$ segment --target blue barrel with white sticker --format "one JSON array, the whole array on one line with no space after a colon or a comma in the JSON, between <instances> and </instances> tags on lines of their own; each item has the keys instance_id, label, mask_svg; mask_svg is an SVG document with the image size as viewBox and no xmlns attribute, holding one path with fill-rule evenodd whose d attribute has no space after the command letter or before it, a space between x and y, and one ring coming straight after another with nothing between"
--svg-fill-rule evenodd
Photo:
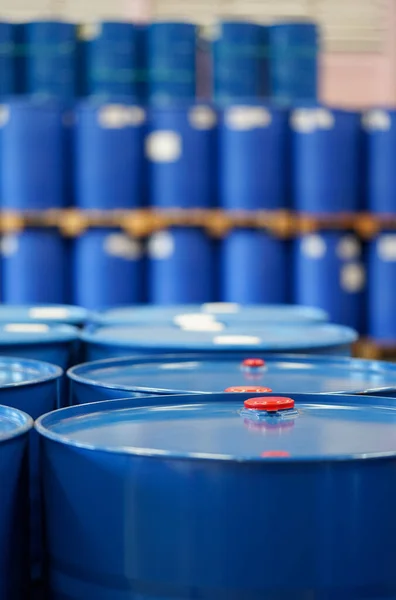
<instances>
[{"instance_id":1,"label":"blue barrel with white sticker","mask_svg":"<svg viewBox=\"0 0 396 600\"><path fill-rule=\"evenodd\" d=\"M26 93L45 98L55 98L68 102L74 99L76 92L76 58L77 36L76 26L72 23L56 21L35 21L24 24L24 58L26 65Z\"/></svg>"},{"instance_id":2,"label":"blue barrel with white sticker","mask_svg":"<svg viewBox=\"0 0 396 600\"><path fill-rule=\"evenodd\" d=\"M120 104L105 104L88 101L79 106L76 116L74 158L75 180L75 201L79 208L104 210L137 208L143 204L145 193L144 175L145 169L143 150L146 115L145 110L139 106Z\"/></svg>"},{"instance_id":3,"label":"blue barrel with white sticker","mask_svg":"<svg viewBox=\"0 0 396 600\"><path fill-rule=\"evenodd\" d=\"M185 107L175 107L150 110L149 131L145 144L145 152L148 163L150 205L159 208L204 208L214 206L216 201L217 153L216 135L217 115L211 106L203 104L192 104Z\"/></svg>"},{"instance_id":4,"label":"blue barrel with white sticker","mask_svg":"<svg viewBox=\"0 0 396 600\"><path fill-rule=\"evenodd\" d=\"M205 232L199 229L180 227L154 233L148 241L148 294L149 302L162 305L177 304L200 303L214 299L216 270L215 265L215 250L214 241L209 238Z\"/></svg>"},{"instance_id":5,"label":"blue barrel with white sticker","mask_svg":"<svg viewBox=\"0 0 396 600\"><path fill-rule=\"evenodd\" d=\"M19 233L6 234L3 238L1 244L2 263L3 301L8 304L57 303L62 304L68 300L70 291L69 270L69 244L56 230L36 228L38 229L28 229Z\"/></svg>"},{"instance_id":6,"label":"blue barrel with white sticker","mask_svg":"<svg viewBox=\"0 0 396 600\"><path fill-rule=\"evenodd\" d=\"M289 294L287 273L290 262L288 244L263 231L251 229L237 229L230 232L221 242L220 267L221 299L226 302L245 304L281 304L288 301Z\"/></svg>"},{"instance_id":7,"label":"blue barrel with white sticker","mask_svg":"<svg viewBox=\"0 0 396 600\"><path fill-rule=\"evenodd\" d=\"M286 111L257 104L230 106L222 111L219 126L219 203L224 209L242 210L278 209L286 206L287 199L288 163L288 115Z\"/></svg>"},{"instance_id":8,"label":"blue barrel with white sticker","mask_svg":"<svg viewBox=\"0 0 396 600\"><path fill-rule=\"evenodd\" d=\"M141 242L116 229L93 229L88 231L74 240L73 265L74 304L92 310L114 306L144 302L143 275L143 250Z\"/></svg>"},{"instance_id":9,"label":"blue barrel with white sticker","mask_svg":"<svg viewBox=\"0 0 396 600\"><path fill-rule=\"evenodd\" d=\"M148 89L148 100L150 104L160 106L170 106L175 103L194 101L196 94L196 27L193 23L173 22L152 22L147 29L147 67Z\"/></svg>"},{"instance_id":10,"label":"blue barrel with white sticker","mask_svg":"<svg viewBox=\"0 0 396 600\"><path fill-rule=\"evenodd\" d=\"M212 46L213 94L216 102L221 105L261 98L266 98L270 97L269 64L269 28L256 23L234 20L236 21L223 21L215 25Z\"/></svg>"},{"instance_id":11,"label":"blue barrel with white sticker","mask_svg":"<svg viewBox=\"0 0 396 600\"><path fill-rule=\"evenodd\" d=\"M0 95L1 101L16 92L16 43L15 26L11 23L0 21Z\"/></svg>"},{"instance_id":12,"label":"blue barrel with white sticker","mask_svg":"<svg viewBox=\"0 0 396 600\"><path fill-rule=\"evenodd\" d=\"M50 101L41 102L15 97L2 107L0 118L2 148L1 155L1 200L3 208L9 210L38 210L63 207L66 201L64 168L65 150L65 141L64 110L59 103Z\"/></svg>"},{"instance_id":13,"label":"blue barrel with white sticker","mask_svg":"<svg viewBox=\"0 0 396 600\"><path fill-rule=\"evenodd\" d=\"M56 304L16 305L4 304L0 304L0 323L33 323L56 324L66 324L81 327L90 320L90 312L83 308L78 306Z\"/></svg>"},{"instance_id":14,"label":"blue barrel with white sticker","mask_svg":"<svg viewBox=\"0 0 396 600\"><path fill-rule=\"evenodd\" d=\"M392 343L396 342L396 313L393 301L396 283L396 236L394 232L389 231L385 231L369 243L368 250L368 335L375 340Z\"/></svg>"},{"instance_id":15,"label":"blue barrel with white sticker","mask_svg":"<svg viewBox=\"0 0 396 600\"><path fill-rule=\"evenodd\" d=\"M85 359L89 361L126 356L138 353L143 354L179 354L191 352L216 354L221 352L229 354L252 352L260 354L285 353L351 355L351 346L357 339L357 332L347 327L328 324L306 325L283 325L259 324L226 327L220 322L214 321L197 322L185 322L176 327L169 325L150 325L135 327L131 325L100 327L89 327L80 334L85 348Z\"/></svg>"},{"instance_id":16,"label":"blue barrel with white sticker","mask_svg":"<svg viewBox=\"0 0 396 600\"><path fill-rule=\"evenodd\" d=\"M86 92L88 96L94 96L108 101L121 100L132 102L138 102L143 99L139 97L138 90L139 80L142 75L139 60L139 44L137 28L134 24L126 22L104 21L91 25L84 26L86 30L90 30L87 36L86 47Z\"/></svg>"},{"instance_id":17,"label":"blue barrel with white sticker","mask_svg":"<svg viewBox=\"0 0 396 600\"><path fill-rule=\"evenodd\" d=\"M361 243L355 235L350 233L330 232L321 232L300 237L295 241L294 250L294 300L298 303L316 306L326 311L330 316L331 321L352 327L361 332L365 332L365 298L366 274Z\"/></svg>"},{"instance_id":18,"label":"blue barrel with white sticker","mask_svg":"<svg viewBox=\"0 0 396 600\"><path fill-rule=\"evenodd\" d=\"M341 598L350 600L390 598L396 597L395 544L396 460L395 445L396 407L394 399L360 396L245 394L227 394L151 397L75 406L43 416L35 423L42 440L43 476L48 544L50 598L56 600L65 598L132 599L138 593L141 599L160 598L187 600L192 597L242 600L291 599L295 600Z\"/></svg>"},{"instance_id":19,"label":"blue barrel with white sticker","mask_svg":"<svg viewBox=\"0 0 396 600\"><path fill-rule=\"evenodd\" d=\"M24 600L30 597L29 548L29 473L28 469L29 453L29 438L33 425L33 420L27 414L15 409L0 405L0 477L2 484L2 489L0 497L0 597L5 600Z\"/></svg>"},{"instance_id":20,"label":"blue barrel with white sticker","mask_svg":"<svg viewBox=\"0 0 396 600\"><path fill-rule=\"evenodd\" d=\"M359 113L339 110L332 110L323 107L319 108L298 108L291 114L292 176L292 189L294 208L299 211L313 213L338 213L354 211L360 209L361 195L361 134Z\"/></svg>"},{"instance_id":21,"label":"blue barrel with white sticker","mask_svg":"<svg viewBox=\"0 0 396 600\"><path fill-rule=\"evenodd\" d=\"M366 188L366 206L372 213L394 214L396 210L396 171L393 165L392 157L396 151L396 110L372 109L363 115L362 122L365 134Z\"/></svg>"},{"instance_id":22,"label":"blue barrel with white sticker","mask_svg":"<svg viewBox=\"0 0 396 600\"><path fill-rule=\"evenodd\" d=\"M389 363L348 358L290 355L268 355L264 359L257 357L246 358L246 354L227 355L220 352L214 356L210 353L174 355L163 355L102 360L75 366L68 371L72 404L81 404L112 399L153 395L192 393L247 392L300 393L342 393L375 395L396 397L396 366Z\"/></svg>"},{"instance_id":23,"label":"blue barrel with white sticker","mask_svg":"<svg viewBox=\"0 0 396 600\"><path fill-rule=\"evenodd\" d=\"M270 80L272 99L278 104L284 106L293 106L306 102L315 102L318 94L318 71L319 37L317 24L306 22L287 22L271 25L269 30Z\"/></svg>"}]
</instances>

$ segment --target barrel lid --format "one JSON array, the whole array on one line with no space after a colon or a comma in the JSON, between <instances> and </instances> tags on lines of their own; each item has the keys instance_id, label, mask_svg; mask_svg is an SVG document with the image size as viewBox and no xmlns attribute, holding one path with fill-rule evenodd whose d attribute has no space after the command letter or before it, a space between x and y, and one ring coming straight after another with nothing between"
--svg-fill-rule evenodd
<instances>
[{"instance_id":1,"label":"barrel lid","mask_svg":"<svg viewBox=\"0 0 396 600\"><path fill-rule=\"evenodd\" d=\"M82 324L88 320L89 314L87 310L81 307L68 305L51 304L35 305L10 305L0 304L0 323L27 323L31 322L48 323L59 323L75 325Z\"/></svg>"},{"instance_id":2,"label":"barrel lid","mask_svg":"<svg viewBox=\"0 0 396 600\"><path fill-rule=\"evenodd\" d=\"M276 402L280 407L278 411L273 410L272 394L217 394L210 397L206 395L162 396L107 401L62 409L39 418L36 424L39 433L53 440L81 448L160 458L205 459L248 461L277 460L288 461L345 460L396 457L396 403L391 399L378 397L294 394L283 405L278 395ZM250 408L246 400L260 398L261 405L267 403L272 410Z\"/></svg>"},{"instance_id":3,"label":"barrel lid","mask_svg":"<svg viewBox=\"0 0 396 600\"><path fill-rule=\"evenodd\" d=\"M11 439L28 432L33 426L33 419L25 413L19 410L9 407L0 405L0 443Z\"/></svg>"},{"instance_id":4,"label":"barrel lid","mask_svg":"<svg viewBox=\"0 0 396 600\"><path fill-rule=\"evenodd\" d=\"M248 360L257 357L244 355L227 355L219 354L158 355L132 358L109 359L78 365L69 370L68 375L72 380L82 383L120 390L120 396L127 391L138 391L158 393L179 393L202 392L220 393L231 387L247 386L266 387L277 393L304 392L308 393L339 392L361 393L386 388L396 389L396 365L384 362L340 357L287 355L277 354L265 356L264 364Z\"/></svg>"},{"instance_id":5,"label":"barrel lid","mask_svg":"<svg viewBox=\"0 0 396 600\"><path fill-rule=\"evenodd\" d=\"M70 325L41 323L20 323L8 322L6 323L0 323L0 345L11 346L21 344L39 344L63 342L75 341L79 336L78 330L74 327Z\"/></svg>"},{"instance_id":6,"label":"barrel lid","mask_svg":"<svg viewBox=\"0 0 396 600\"><path fill-rule=\"evenodd\" d=\"M41 383L59 378L63 374L63 370L59 367L45 362L31 359L8 357L0 356L0 389Z\"/></svg>"},{"instance_id":7,"label":"barrel lid","mask_svg":"<svg viewBox=\"0 0 396 600\"><path fill-rule=\"evenodd\" d=\"M135 325L155 323L176 324L185 316L193 314L210 316L228 325L248 321L272 323L307 323L324 322L328 320L328 315L322 310L317 308L294 305L252 305L246 306L234 303L209 303L200 305L149 306L138 307L134 306L121 307L97 313L91 316L94 322L103 325L109 325L130 323Z\"/></svg>"},{"instance_id":8,"label":"barrel lid","mask_svg":"<svg viewBox=\"0 0 396 600\"><path fill-rule=\"evenodd\" d=\"M253 327L231 327L224 331L219 332L194 330L190 331L173 327L159 326L144 326L138 327L128 326L100 327L92 331L86 330L81 337L88 342L108 346L114 346L130 348L154 348L158 351L163 350L187 350L219 351L223 350L244 351L251 349L267 351L283 351L314 348L324 348L342 344L350 344L358 338L356 331L346 327L327 324L320 324L307 326L297 325L280 326L257 325Z\"/></svg>"}]
</instances>

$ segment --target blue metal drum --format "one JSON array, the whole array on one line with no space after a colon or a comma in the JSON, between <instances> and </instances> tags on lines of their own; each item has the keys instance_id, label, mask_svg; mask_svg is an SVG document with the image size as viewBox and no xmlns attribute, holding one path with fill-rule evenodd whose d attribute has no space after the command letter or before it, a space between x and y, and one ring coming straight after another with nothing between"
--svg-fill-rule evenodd
<instances>
[{"instance_id":1,"label":"blue metal drum","mask_svg":"<svg viewBox=\"0 0 396 600\"><path fill-rule=\"evenodd\" d=\"M26 73L26 92L35 96L56 98L68 102L74 99L76 91L76 55L77 37L76 26L71 23L51 21L28 22L24 26Z\"/></svg>"},{"instance_id":2,"label":"blue metal drum","mask_svg":"<svg viewBox=\"0 0 396 600\"><path fill-rule=\"evenodd\" d=\"M33 425L33 420L26 413L0 405L0 477L1 483L0 506L0 597L5 600L24 600L29 597L29 539L28 535L29 521L29 499L28 446L29 433Z\"/></svg>"},{"instance_id":3,"label":"blue metal drum","mask_svg":"<svg viewBox=\"0 0 396 600\"><path fill-rule=\"evenodd\" d=\"M369 243L368 254L368 335L373 338L380 341L394 343L396 340L396 313L393 299L396 291L396 236L394 232L383 232L375 239Z\"/></svg>"},{"instance_id":4,"label":"blue metal drum","mask_svg":"<svg viewBox=\"0 0 396 600\"><path fill-rule=\"evenodd\" d=\"M14 25L3 21L4 22L0 22L0 97L2 100L15 93L16 89L15 48L15 32Z\"/></svg>"},{"instance_id":5,"label":"blue metal drum","mask_svg":"<svg viewBox=\"0 0 396 600\"><path fill-rule=\"evenodd\" d=\"M272 25L269 30L270 75L272 98L278 104L285 106L292 106L300 103L316 101L318 84L318 57L319 51L318 28L316 24L307 22L291 22Z\"/></svg>"},{"instance_id":6,"label":"blue metal drum","mask_svg":"<svg viewBox=\"0 0 396 600\"><path fill-rule=\"evenodd\" d=\"M221 247L220 275L221 285L221 298L226 302L234 302L242 304L277 303L281 304L288 301L288 267L290 263L287 243L259 230L238 229L229 233L227 237L222 240Z\"/></svg>"},{"instance_id":7,"label":"blue metal drum","mask_svg":"<svg viewBox=\"0 0 396 600\"><path fill-rule=\"evenodd\" d=\"M0 304L0 323L35 323L54 324L54 323L71 325L79 327L83 326L90 318L90 314L86 309L76 306L56 304L28 305L12 305Z\"/></svg>"},{"instance_id":8,"label":"blue metal drum","mask_svg":"<svg viewBox=\"0 0 396 600\"><path fill-rule=\"evenodd\" d=\"M150 111L149 133L146 140L145 151L148 162L150 189L150 205L160 208L189 208L210 207L215 205L216 188L217 156L216 134L217 114L208 104L192 104L183 108L179 107L156 109Z\"/></svg>"},{"instance_id":9,"label":"blue metal drum","mask_svg":"<svg viewBox=\"0 0 396 600\"><path fill-rule=\"evenodd\" d=\"M74 155L75 185L75 202L80 208L105 210L134 208L143 204L145 167L143 154L144 132L146 116L145 110L139 106L120 104L103 104L86 100L79 106L76 115Z\"/></svg>"},{"instance_id":10,"label":"blue metal drum","mask_svg":"<svg viewBox=\"0 0 396 600\"><path fill-rule=\"evenodd\" d=\"M146 394L217 393L228 391L271 391L275 393L341 393L378 395L396 397L396 366L389 363L347 358L272 354L262 358L246 358L245 354L236 355L202 353L200 354L164 355L102 360L75 366L69 370L71 403L81 404L125 397L135 397Z\"/></svg>"},{"instance_id":11,"label":"blue metal drum","mask_svg":"<svg viewBox=\"0 0 396 600\"><path fill-rule=\"evenodd\" d=\"M395 543L396 462L395 443L396 410L394 398L294 394L290 397L258 394L218 394L157 397L114 401L72 407L41 417L35 425L42 438L44 487L49 557L49 583L51 600L93 598L104 600L160 599L187 600L193 597L244 600L307 600L396 598Z\"/></svg>"},{"instance_id":12,"label":"blue metal drum","mask_svg":"<svg viewBox=\"0 0 396 600\"><path fill-rule=\"evenodd\" d=\"M74 303L87 309L97 309L126 304L140 303L144 300L142 283L143 277L143 263L141 242L128 236L118 229L93 229L86 232L74 242L74 257L73 271L74 293Z\"/></svg>"},{"instance_id":13,"label":"blue metal drum","mask_svg":"<svg viewBox=\"0 0 396 600\"><path fill-rule=\"evenodd\" d=\"M360 198L360 168L361 134L359 113L323 108L302 108L294 110L291 117L292 173L292 190L294 206L298 211L316 213L339 213L358 210Z\"/></svg>"},{"instance_id":14,"label":"blue metal drum","mask_svg":"<svg viewBox=\"0 0 396 600\"><path fill-rule=\"evenodd\" d=\"M126 22L104 21L90 27L91 32L86 44L86 95L99 97L108 101L125 99L124 101L138 102L142 100L138 93L141 66L139 62L139 42L137 28L134 24Z\"/></svg>"},{"instance_id":15,"label":"blue metal drum","mask_svg":"<svg viewBox=\"0 0 396 600\"><path fill-rule=\"evenodd\" d=\"M262 354L289 353L349 355L351 351L351 344L357 340L357 332L346 327L326 324L311 325L308 327L300 325L257 325L225 328L220 322L208 322L195 325L190 323L184 324L178 328L173 326L119 326L96 328L91 327L81 333L81 338L85 345L85 356L88 361L124 356L139 353L145 355L149 354L168 353L176 354L192 352L229 353L257 353Z\"/></svg>"},{"instance_id":16,"label":"blue metal drum","mask_svg":"<svg viewBox=\"0 0 396 600\"><path fill-rule=\"evenodd\" d=\"M69 294L68 242L62 238L57 230L45 229L28 229L19 233L6 234L1 241L3 289L3 299L6 304L60 303L67 301Z\"/></svg>"},{"instance_id":17,"label":"blue metal drum","mask_svg":"<svg viewBox=\"0 0 396 600\"><path fill-rule=\"evenodd\" d=\"M63 120L64 112L60 104L51 101L41 102L17 98L10 101L2 107L0 122L2 143L1 164L2 208L12 210L37 210L63 207L65 203L64 178L63 170L65 131Z\"/></svg>"},{"instance_id":18,"label":"blue metal drum","mask_svg":"<svg viewBox=\"0 0 396 600\"><path fill-rule=\"evenodd\" d=\"M313 324L328 321L328 316L322 309L295 305L240 305L236 303L215 302L199 305L190 304L186 305L162 306L149 305L139 307L129 306L111 309L106 311L91 313L90 318L91 323L108 326L128 324L133 326L154 324L165 325L180 325L183 321L196 320L217 320L227 326L232 325L244 325L261 323L274 324Z\"/></svg>"},{"instance_id":19,"label":"blue metal drum","mask_svg":"<svg viewBox=\"0 0 396 600\"><path fill-rule=\"evenodd\" d=\"M294 248L294 300L298 303L311 305L320 307L328 313L331 321L352 327L361 332L365 326L365 298L366 274L363 259L361 243L355 235L347 233L333 232L322 232L304 236L296 240Z\"/></svg>"},{"instance_id":20,"label":"blue metal drum","mask_svg":"<svg viewBox=\"0 0 396 600\"><path fill-rule=\"evenodd\" d=\"M285 207L287 198L288 128L288 113L283 110L252 104L231 106L222 111L219 128L219 203L225 209L245 210L276 209Z\"/></svg>"},{"instance_id":21,"label":"blue metal drum","mask_svg":"<svg viewBox=\"0 0 396 600\"><path fill-rule=\"evenodd\" d=\"M396 151L396 110L372 109L365 114L362 119L365 132L365 139L366 187L366 197L367 207L371 212L392 214L396 213L396 172L393 167L392 158Z\"/></svg>"},{"instance_id":22,"label":"blue metal drum","mask_svg":"<svg viewBox=\"0 0 396 600\"><path fill-rule=\"evenodd\" d=\"M176 22L154 22L147 27L147 54L148 100L150 104L161 106L171 105L175 103L193 101L196 94L196 26L190 23Z\"/></svg>"},{"instance_id":23,"label":"blue metal drum","mask_svg":"<svg viewBox=\"0 0 396 600\"><path fill-rule=\"evenodd\" d=\"M151 237L148 244L148 289L149 301L156 304L169 304L196 303L204 302L213 299L215 279L214 252L214 241L209 239L205 232L199 229L180 227L154 233Z\"/></svg>"},{"instance_id":24,"label":"blue metal drum","mask_svg":"<svg viewBox=\"0 0 396 600\"><path fill-rule=\"evenodd\" d=\"M256 98L266 98L270 97L269 66L269 28L255 23L239 21L222 21L216 27L212 48L213 92L215 101L221 105L233 103L240 101L250 101Z\"/></svg>"}]
</instances>

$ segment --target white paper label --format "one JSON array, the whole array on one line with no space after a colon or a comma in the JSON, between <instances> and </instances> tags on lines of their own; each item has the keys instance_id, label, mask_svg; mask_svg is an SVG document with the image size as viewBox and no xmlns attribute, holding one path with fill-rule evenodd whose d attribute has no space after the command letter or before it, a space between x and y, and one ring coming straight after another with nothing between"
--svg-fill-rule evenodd
<instances>
[{"instance_id":1,"label":"white paper label","mask_svg":"<svg viewBox=\"0 0 396 600\"><path fill-rule=\"evenodd\" d=\"M120 129L125 127L125 115L124 106L122 105L113 104L104 106L99 110L98 115L98 122L101 128L106 129Z\"/></svg>"},{"instance_id":2,"label":"white paper label","mask_svg":"<svg viewBox=\"0 0 396 600\"><path fill-rule=\"evenodd\" d=\"M9 323L4 326L4 331L10 332L21 333L41 333L49 331L48 325L42 324L25 324Z\"/></svg>"},{"instance_id":3,"label":"white paper label","mask_svg":"<svg viewBox=\"0 0 396 600\"><path fill-rule=\"evenodd\" d=\"M193 108L189 110L188 118L191 125L194 129L201 130L210 130L215 126L217 121L215 112L211 108L204 106L198 106Z\"/></svg>"},{"instance_id":4,"label":"white paper label","mask_svg":"<svg viewBox=\"0 0 396 600\"><path fill-rule=\"evenodd\" d=\"M374 109L365 113L362 118L362 123L365 129L375 131L375 130L382 131L386 131L390 130L391 126L391 120L390 116L386 111L379 109Z\"/></svg>"},{"instance_id":5,"label":"white paper label","mask_svg":"<svg viewBox=\"0 0 396 600\"><path fill-rule=\"evenodd\" d=\"M341 270L341 278L340 285L343 290L349 293L356 293L361 292L365 285L365 270L362 264L358 263L351 263L343 266Z\"/></svg>"},{"instance_id":6,"label":"white paper label","mask_svg":"<svg viewBox=\"0 0 396 600\"><path fill-rule=\"evenodd\" d=\"M8 105L0 105L0 127L4 127L8 122L10 118L10 111Z\"/></svg>"},{"instance_id":7,"label":"white paper label","mask_svg":"<svg viewBox=\"0 0 396 600\"><path fill-rule=\"evenodd\" d=\"M334 127L335 121L333 114L329 110L321 108L316 110L316 121L317 125L320 129L329 130Z\"/></svg>"},{"instance_id":8,"label":"white paper label","mask_svg":"<svg viewBox=\"0 0 396 600\"><path fill-rule=\"evenodd\" d=\"M292 113L291 120L291 127L294 131L302 133L311 133L315 131L317 125L316 112L314 109L297 109Z\"/></svg>"},{"instance_id":9,"label":"white paper label","mask_svg":"<svg viewBox=\"0 0 396 600\"><path fill-rule=\"evenodd\" d=\"M336 252L339 258L343 260L354 260L360 257L361 253L361 245L359 241L355 236L351 235L347 235L342 237L337 245Z\"/></svg>"},{"instance_id":10,"label":"white paper label","mask_svg":"<svg viewBox=\"0 0 396 600\"><path fill-rule=\"evenodd\" d=\"M212 332L221 331L226 327L222 323L215 321L208 321L204 322L186 322L179 325L182 330L185 331Z\"/></svg>"},{"instance_id":11,"label":"white paper label","mask_svg":"<svg viewBox=\"0 0 396 600\"><path fill-rule=\"evenodd\" d=\"M164 131L153 132L147 136L145 146L146 155L148 159L154 162L170 163L175 162L181 157L182 151L182 139L180 135L173 131Z\"/></svg>"},{"instance_id":12,"label":"white paper label","mask_svg":"<svg viewBox=\"0 0 396 600\"><path fill-rule=\"evenodd\" d=\"M151 258L159 260L164 260L170 258L173 254L175 250L175 245L173 236L170 232L166 231L162 231L152 235L148 243L148 253Z\"/></svg>"},{"instance_id":13,"label":"white paper label","mask_svg":"<svg viewBox=\"0 0 396 600\"><path fill-rule=\"evenodd\" d=\"M377 246L377 252L379 257L384 261L391 262L396 261L396 235L392 234L387 234L382 236L378 239Z\"/></svg>"},{"instance_id":14,"label":"white paper label","mask_svg":"<svg viewBox=\"0 0 396 600\"><path fill-rule=\"evenodd\" d=\"M68 309L61 307L32 307L28 313L30 318L41 320L39 319L65 319L69 316L70 312Z\"/></svg>"},{"instance_id":15,"label":"white paper label","mask_svg":"<svg viewBox=\"0 0 396 600\"><path fill-rule=\"evenodd\" d=\"M146 119L146 113L144 109L138 106L129 106L124 108L124 120L125 126L138 126L144 123Z\"/></svg>"},{"instance_id":16,"label":"white paper label","mask_svg":"<svg viewBox=\"0 0 396 600\"><path fill-rule=\"evenodd\" d=\"M312 259L320 259L324 257L327 249L325 240L321 236L317 234L313 234L307 236L303 238L301 248L302 253L306 256Z\"/></svg>"},{"instance_id":17,"label":"white paper label","mask_svg":"<svg viewBox=\"0 0 396 600\"><path fill-rule=\"evenodd\" d=\"M142 254L142 248L140 243L136 240L127 236L127 235L120 233L116 233L106 236L104 242L104 252L108 255L128 260L137 260L141 258Z\"/></svg>"},{"instance_id":18,"label":"white paper label","mask_svg":"<svg viewBox=\"0 0 396 600\"><path fill-rule=\"evenodd\" d=\"M5 234L1 239L1 252L3 256L11 256L17 253L19 249L19 243L18 236L14 234Z\"/></svg>"},{"instance_id":19,"label":"white paper label","mask_svg":"<svg viewBox=\"0 0 396 600\"><path fill-rule=\"evenodd\" d=\"M221 336L216 336L213 340L214 345L229 345L227 346L239 345L243 346L244 345L248 346L257 345L261 344L261 340L258 336L238 335L225 335Z\"/></svg>"},{"instance_id":20,"label":"white paper label","mask_svg":"<svg viewBox=\"0 0 396 600\"><path fill-rule=\"evenodd\" d=\"M213 315L206 314L200 313L187 313L185 314L176 315L173 319L173 322L175 325L182 326L185 324L194 323L212 323L215 319Z\"/></svg>"},{"instance_id":21,"label":"white paper label","mask_svg":"<svg viewBox=\"0 0 396 600\"><path fill-rule=\"evenodd\" d=\"M261 107L243 106L235 106L228 109L225 114L225 124L230 129L238 131L246 131L258 128L264 128L269 126L272 120L272 117L270 113L267 109Z\"/></svg>"}]
</instances>

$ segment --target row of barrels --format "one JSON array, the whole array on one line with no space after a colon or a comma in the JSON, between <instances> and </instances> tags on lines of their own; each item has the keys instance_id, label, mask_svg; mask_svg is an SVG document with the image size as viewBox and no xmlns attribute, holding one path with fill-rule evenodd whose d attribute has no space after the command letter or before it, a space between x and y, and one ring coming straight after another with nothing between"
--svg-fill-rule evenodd
<instances>
[{"instance_id":1,"label":"row of barrels","mask_svg":"<svg viewBox=\"0 0 396 600\"><path fill-rule=\"evenodd\" d=\"M113 309L91 314L78 307L54 305L0 308L0 468L3 484L0 499L0 590L3 600L99 598L105 600L159 597L187 600L193 596L248 598L292 597L303 600L307 590L317 600L342 592L347 598L380 597L384 589L396 590L394 529L395 471L396 367L392 364L350 358L351 346L357 336L353 330L329 323L325 312L302 306L245 306L217 303L201 305ZM332 545L320 527L324 510L333 539ZM331 579L318 566L322 559L333 565ZM278 556L284 556L281 568L273 556L276 543ZM285 585L282 567L287 567L288 577ZM240 568L249 555L249 569ZM292 509L292 528L287 516Z\"/></svg>"},{"instance_id":2,"label":"row of barrels","mask_svg":"<svg viewBox=\"0 0 396 600\"><path fill-rule=\"evenodd\" d=\"M396 148L396 112L391 110L372 110L364 114L333 109L323 106L306 106L290 111L258 103L236 104L220 110L205 103L179 105L175 107L149 109L133 104L108 104L89 100L68 109L59 103L14 98L0 106L0 207L9 210L41 210L74 205L83 209L112 210L151 206L155 208L209 208L218 206L227 210L269 210L287 208L310 214L335 214L366 209L376 213L393 214L396 209L396 179L391 158Z\"/></svg>"},{"instance_id":3,"label":"row of barrels","mask_svg":"<svg viewBox=\"0 0 396 600\"><path fill-rule=\"evenodd\" d=\"M83 25L79 27L72 23L52 21L36 21L16 24L0 22L1 61L0 96L4 97L15 93L54 98L69 102L77 97L90 96L112 101L119 100L164 105L193 100L197 97L213 97L217 103L226 103L238 100L272 98L283 106L317 99L317 68L319 45L318 27L313 23L285 22L266 26L251 22L234 20L218 22L210 29L200 29L192 23L176 22L154 22L146 25L123 22L102 22Z\"/></svg>"}]
</instances>

